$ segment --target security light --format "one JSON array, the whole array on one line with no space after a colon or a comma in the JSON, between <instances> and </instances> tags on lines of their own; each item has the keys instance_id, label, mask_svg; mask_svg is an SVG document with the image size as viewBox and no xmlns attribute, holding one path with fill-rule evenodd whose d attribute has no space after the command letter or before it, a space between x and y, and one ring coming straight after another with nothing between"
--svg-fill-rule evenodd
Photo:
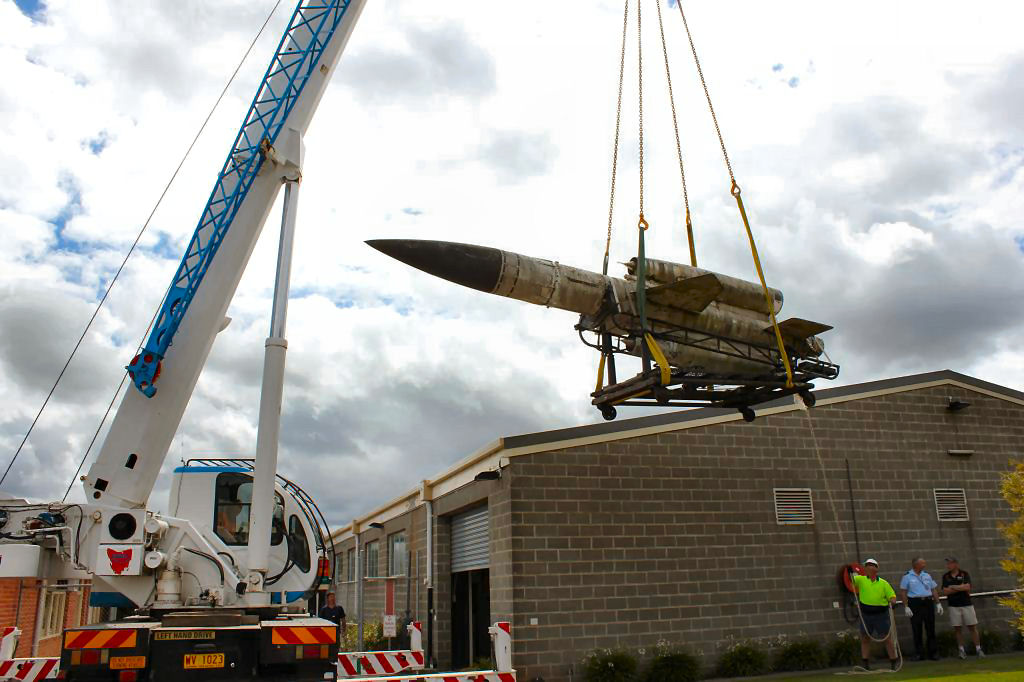
<instances>
[{"instance_id":1,"label":"security light","mask_svg":"<svg viewBox=\"0 0 1024 682\"><path fill-rule=\"evenodd\" d=\"M970 406L969 402L964 401L950 397L949 396L948 401L947 410L954 412L960 411Z\"/></svg>"}]
</instances>

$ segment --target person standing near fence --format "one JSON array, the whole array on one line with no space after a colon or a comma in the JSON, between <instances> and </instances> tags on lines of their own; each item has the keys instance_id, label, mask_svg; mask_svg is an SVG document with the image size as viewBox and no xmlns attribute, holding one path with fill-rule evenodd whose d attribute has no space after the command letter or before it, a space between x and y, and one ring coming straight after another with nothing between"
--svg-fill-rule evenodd
<instances>
[{"instance_id":1,"label":"person standing near fence","mask_svg":"<svg viewBox=\"0 0 1024 682\"><path fill-rule=\"evenodd\" d=\"M336 596L334 592L328 592L326 598L326 605L321 608L318 613L319 617L333 622L339 629L338 640L339 646L345 637L347 626L347 618L344 608L336 604Z\"/></svg>"},{"instance_id":2,"label":"person standing near fence","mask_svg":"<svg viewBox=\"0 0 1024 682\"><path fill-rule=\"evenodd\" d=\"M943 614L943 608L939 600L938 585L930 575L924 570L926 563L923 557L915 557L912 562L911 569L902 578L900 584L901 600L904 604L907 616L911 618L912 631L918 660L932 659L939 660L935 631L935 616ZM927 633L927 652L924 646L922 629Z\"/></svg>"},{"instance_id":3,"label":"person standing near fence","mask_svg":"<svg viewBox=\"0 0 1024 682\"><path fill-rule=\"evenodd\" d=\"M870 649L872 639L884 642L889 657L892 670L897 670L899 662L896 652L890 610L897 602L895 592L889 583L878 576L878 562L872 558L864 560L864 568L866 575L852 575L853 586L859 602L862 664L865 670L870 670Z\"/></svg>"},{"instance_id":4,"label":"person standing near fence","mask_svg":"<svg viewBox=\"0 0 1024 682\"><path fill-rule=\"evenodd\" d=\"M948 570L942 577L942 593L947 596L950 615L950 623L954 630L956 636L960 659L966 659L966 654L962 631L964 625L968 628L978 656L984 657L980 641L980 636L977 628L978 620L971 599L971 579L969 573L960 569L957 557L947 557L946 562Z\"/></svg>"}]
</instances>

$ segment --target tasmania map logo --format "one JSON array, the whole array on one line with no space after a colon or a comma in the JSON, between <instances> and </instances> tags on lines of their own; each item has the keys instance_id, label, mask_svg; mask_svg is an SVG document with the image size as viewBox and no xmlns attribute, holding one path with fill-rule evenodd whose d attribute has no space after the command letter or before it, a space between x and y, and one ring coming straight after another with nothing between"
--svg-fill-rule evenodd
<instances>
[{"instance_id":1,"label":"tasmania map logo","mask_svg":"<svg viewBox=\"0 0 1024 682\"><path fill-rule=\"evenodd\" d=\"M111 568L115 574L120 575L129 567L131 561L133 550L129 549L118 551L109 548L106 550L110 562Z\"/></svg>"}]
</instances>

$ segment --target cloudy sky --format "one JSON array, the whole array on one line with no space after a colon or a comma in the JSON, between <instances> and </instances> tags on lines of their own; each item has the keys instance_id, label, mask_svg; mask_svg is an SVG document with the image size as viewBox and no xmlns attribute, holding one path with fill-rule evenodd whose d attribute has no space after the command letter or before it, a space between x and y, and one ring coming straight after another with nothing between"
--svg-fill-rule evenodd
<instances>
[{"instance_id":1,"label":"cloudy sky","mask_svg":"<svg viewBox=\"0 0 1024 682\"><path fill-rule=\"evenodd\" d=\"M500 436L599 421L589 404L597 358L574 336L574 316L460 289L398 265L365 246L363 240L394 236L482 243L598 270L605 232L622 6L619 1L495 3L370 0L308 134L294 274L280 468L318 498L331 522L344 523ZM825 341L845 383L948 368L1024 389L1021 310L1024 299L1024 51L1019 36L1024 10L1010 3L869 2L850 7L818 2L691 2L685 5L771 284L787 294L784 313L834 324ZM0 0L0 465L6 466L106 286L174 168L274 1ZM291 10L285 1L257 45L161 207L3 487L10 493L53 500L61 497L182 254L226 152ZM169 455L167 467L194 455L250 455L254 450L263 342L268 328L278 217L274 211L229 312L234 321L218 339ZM701 265L751 280L755 276L678 13L663 7ZM681 195L653 0L644 0L647 252L662 259L686 260ZM625 261L635 252L637 181L635 24L631 23L613 261ZM164 509L169 476L164 472L150 506Z\"/></svg>"}]
</instances>

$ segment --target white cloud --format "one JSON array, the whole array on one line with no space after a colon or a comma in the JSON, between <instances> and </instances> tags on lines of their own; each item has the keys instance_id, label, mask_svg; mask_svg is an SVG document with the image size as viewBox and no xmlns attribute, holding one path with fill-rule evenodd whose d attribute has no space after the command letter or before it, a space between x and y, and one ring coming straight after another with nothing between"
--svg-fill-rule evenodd
<instances>
[{"instance_id":1,"label":"white cloud","mask_svg":"<svg viewBox=\"0 0 1024 682\"><path fill-rule=\"evenodd\" d=\"M905 262L913 257L913 251L927 249L934 245L933 235L906 222L901 221L889 223L874 223L864 232L853 233L847 229L842 230L841 236L844 246L864 261L873 265L889 266Z\"/></svg>"},{"instance_id":2,"label":"white cloud","mask_svg":"<svg viewBox=\"0 0 1024 682\"><path fill-rule=\"evenodd\" d=\"M501 435L600 420L588 403L597 360L575 337L573 316L463 290L404 267L363 245L364 239L390 237L449 239L504 248L597 269L603 251L622 5L554 3L514 12L466 0L437 7L413 2L369 2L308 137L297 237L281 462L284 471L322 500L332 521L346 520ZM786 291L786 314L833 323L827 343L847 382L948 366L1020 388L1019 322L1006 307L1024 297L1022 153L1020 10L1006 8L965 21L957 4L913 2L846 8L808 1L788 5L691 3L687 12L770 281ZM273 2L135 2L130 13L117 3L52 0L35 23L0 0L0 240L0 463L14 449L102 291L198 126ZM172 274L284 23L282 11L272 21L160 210L5 487L42 498L61 494ZM168 458L252 452L275 257L278 206L266 226L229 313L235 320L219 337ZM701 265L744 277L755 277L718 147L675 9L664 17ZM645 11L646 210L650 254L684 261L681 197L655 14ZM634 250L637 199L635 43L628 54L612 260L627 260ZM163 506L167 476L162 477L152 503Z\"/></svg>"}]
</instances>

